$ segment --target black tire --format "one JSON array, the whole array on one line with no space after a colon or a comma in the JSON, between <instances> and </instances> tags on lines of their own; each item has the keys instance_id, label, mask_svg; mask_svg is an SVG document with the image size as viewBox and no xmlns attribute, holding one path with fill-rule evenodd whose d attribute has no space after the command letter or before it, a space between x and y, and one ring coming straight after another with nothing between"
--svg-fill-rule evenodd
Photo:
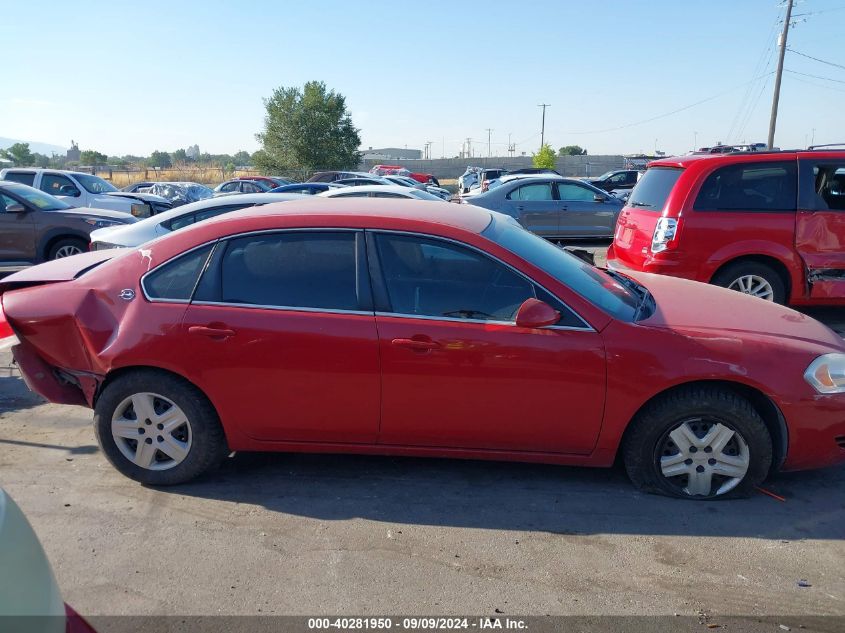
<instances>
[{"instance_id":1,"label":"black tire","mask_svg":"<svg viewBox=\"0 0 845 633\"><path fill-rule=\"evenodd\" d=\"M225 436L216 411L204 394L187 381L167 373L154 370L139 370L119 376L108 384L96 402L94 420L95 433L99 444L109 462L122 474L143 484L162 486L184 483L197 477L218 465L229 452ZM152 393L161 395L182 409L189 423L191 440L187 455L180 463L166 470L151 470L135 464L122 453L116 442L111 429L113 416L118 406L133 394Z\"/></svg>"},{"instance_id":2,"label":"black tire","mask_svg":"<svg viewBox=\"0 0 845 633\"><path fill-rule=\"evenodd\" d=\"M712 280L712 284L727 288L742 276L753 275L765 279L771 286L773 293L773 302L783 305L787 303L786 283L778 272L770 266L756 261L739 261L728 265L717 273Z\"/></svg>"},{"instance_id":3,"label":"black tire","mask_svg":"<svg viewBox=\"0 0 845 633\"><path fill-rule=\"evenodd\" d=\"M87 243L83 240L79 238L67 237L69 238L63 238L54 243L47 254L47 259L51 261L68 255L60 254L70 249L75 249L82 253L87 252Z\"/></svg>"},{"instance_id":4,"label":"black tire","mask_svg":"<svg viewBox=\"0 0 845 633\"><path fill-rule=\"evenodd\" d=\"M748 401L732 391L714 386L685 388L658 398L646 406L638 415L627 432L622 449L624 464L629 477L636 487L648 492L690 499L717 499L746 496L765 479L769 472L773 457L772 439L762 418ZM697 419L724 425L744 442L748 451L748 467L744 476L732 490L719 494L717 486L728 479L714 474L710 495L690 495L681 485L682 477L665 477L661 470L660 460L664 456L670 432L685 422Z\"/></svg>"}]
</instances>

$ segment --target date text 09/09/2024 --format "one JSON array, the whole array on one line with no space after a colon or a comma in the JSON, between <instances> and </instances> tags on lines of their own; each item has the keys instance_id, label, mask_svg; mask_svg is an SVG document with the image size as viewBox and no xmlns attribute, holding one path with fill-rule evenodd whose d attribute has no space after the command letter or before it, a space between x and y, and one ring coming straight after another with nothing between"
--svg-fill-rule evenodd
<instances>
[{"instance_id":1,"label":"date text 09/09/2024","mask_svg":"<svg viewBox=\"0 0 845 633\"><path fill-rule=\"evenodd\" d=\"M504 617L406 617L402 618L380 617L339 617L335 618L308 618L308 629L317 630L337 629L342 630L389 630L393 628L404 630L426 630L475 629L483 630L494 629L522 630L527 628L527 623L522 619Z\"/></svg>"}]
</instances>

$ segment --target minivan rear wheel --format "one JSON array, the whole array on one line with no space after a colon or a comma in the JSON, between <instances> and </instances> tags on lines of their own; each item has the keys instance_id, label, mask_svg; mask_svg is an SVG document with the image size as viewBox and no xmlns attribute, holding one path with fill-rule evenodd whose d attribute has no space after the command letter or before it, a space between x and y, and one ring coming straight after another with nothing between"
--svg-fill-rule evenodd
<instances>
[{"instance_id":1,"label":"minivan rear wheel","mask_svg":"<svg viewBox=\"0 0 845 633\"><path fill-rule=\"evenodd\" d=\"M626 435L623 450L624 465L632 482L645 491L683 498L710 499L746 496L766 478L772 463L772 440L764 421L749 402L734 392L718 387L703 386L683 389L659 398L649 404L640 412Z\"/></svg>"},{"instance_id":2,"label":"minivan rear wheel","mask_svg":"<svg viewBox=\"0 0 845 633\"><path fill-rule=\"evenodd\" d=\"M780 274L770 266L756 261L740 261L727 266L716 274L712 280L713 284L783 305L786 301L786 286Z\"/></svg>"}]
</instances>

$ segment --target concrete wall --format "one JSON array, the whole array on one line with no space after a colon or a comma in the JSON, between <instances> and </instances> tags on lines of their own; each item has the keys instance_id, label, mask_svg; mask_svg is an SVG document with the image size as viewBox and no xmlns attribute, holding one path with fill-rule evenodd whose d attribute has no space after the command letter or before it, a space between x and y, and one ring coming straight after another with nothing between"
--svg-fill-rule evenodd
<instances>
[{"instance_id":1,"label":"concrete wall","mask_svg":"<svg viewBox=\"0 0 845 633\"><path fill-rule=\"evenodd\" d=\"M429 173L440 179L458 178L469 165L483 167L513 169L532 167L532 160L531 156L519 157L462 158L423 160L392 160L388 163L383 161L363 160L359 169L366 171L377 163L400 165L413 172ZM558 156L556 168L564 176L597 176L607 171L624 167L624 158L620 155L589 155L585 156Z\"/></svg>"}]
</instances>

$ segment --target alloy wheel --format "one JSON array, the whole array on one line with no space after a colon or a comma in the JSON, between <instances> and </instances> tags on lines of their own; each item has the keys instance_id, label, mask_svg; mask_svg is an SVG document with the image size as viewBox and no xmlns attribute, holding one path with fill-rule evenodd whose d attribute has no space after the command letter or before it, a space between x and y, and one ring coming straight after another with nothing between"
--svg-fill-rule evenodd
<instances>
[{"instance_id":1,"label":"alloy wheel","mask_svg":"<svg viewBox=\"0 0 845 633\"><path fill-rule=\"evenodd\" d=\"M774 301L774 290L770 282L761 276L748 274L741 276L728 285L729 289L737 291L769 301Z\"/></svg>"},{"instance_id":2,"label":"alloy wheel","mask_svg":"<svg viewBox=\"0 0 845 633\"><path fill-rule=\"evenodd\" d=\"M55 254L55 259L63 258L82 253L82 249L77 246L69 244L58 249Z\"/></svg>"},{"instance_id":3,"label":"alloy wheel","mask_svg":"<svg viewBox=\"0 0 845 633\"><path fill-rule=\"evenodd\" d=\"M167 470L176 466L186 459L191 449L192 437L190 421L180 407L170 400L158 394L147 392L134 394L124 399L116 408L112 417L111 430L114 441L121 453L131 462L144 469L160 471Z\"/></svg>"},{"instance_id":4,"label":"alloy wheel","mask_svg":"<svg viewBox=\"0 0 845 633\"><path fill-rule=\"evenodd\" d=\"M659 447L658 462L660 473L672 487L686 495L694 497L713 497L722 495L736 488L746 475L750 464L750 453L747 443L737 431L716 420L705 418L692 418L682 422L669 431Z\"/></svg>"}]
</instances>

